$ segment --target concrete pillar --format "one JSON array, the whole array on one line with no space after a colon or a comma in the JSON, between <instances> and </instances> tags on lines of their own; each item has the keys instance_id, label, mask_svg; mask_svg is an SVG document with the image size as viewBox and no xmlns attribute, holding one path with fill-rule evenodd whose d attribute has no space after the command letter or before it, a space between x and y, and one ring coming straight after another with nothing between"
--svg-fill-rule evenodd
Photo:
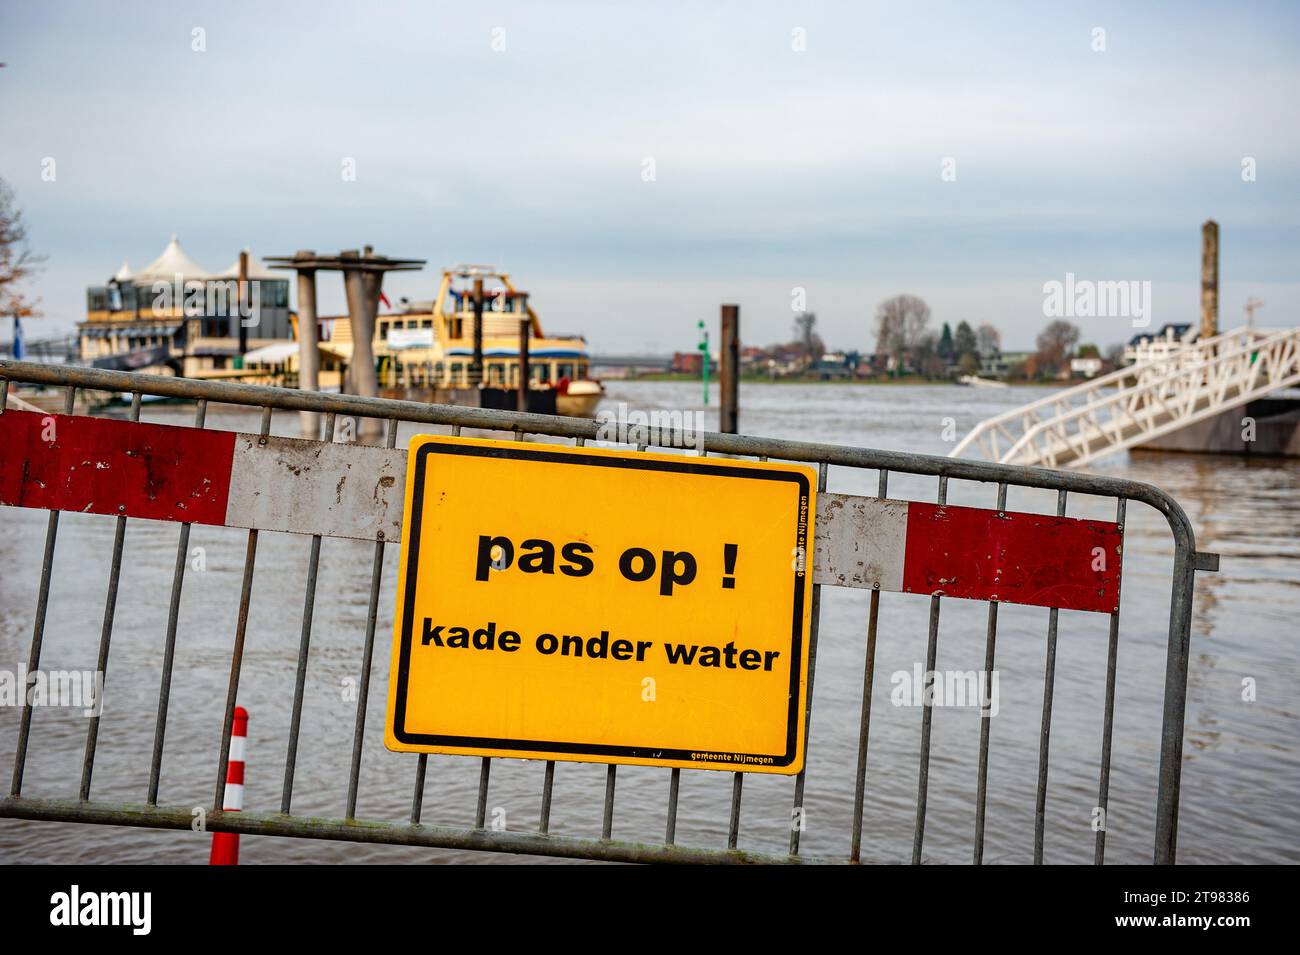
<instances>
[{"instance_id":1,"label":"concrete pillar","mask_svg":"<svg viewBox=\"0 0 1300 955\"><path fill-rule=\"evenodd\" d=\"M377 313L377 284L359 268L344 268L345 289L353 341L352 356L349 372L352 392L358 396L378 397L378 384L373 347L375 317ZM373 419L359 419L357 437L371 439L379 433L379 423ZM361 260L356 250L340 253L340 258ZM373 290L376 300L373 309L368 300Z\"/></svg>"},{"instance_id":2,"label":"concrete pillar","mask_svg":"<svg viewBox=\"0 0 1300 955\"><path fill-rule=\"evenodd\" d=\"M720 416L719 433L738 434L738 395L740 338L739 333L739 307L735 305L723 305L721 309L720 400ZM706 352L705 361L709 360Z\"/></svg>"},{"instance_id":3,"label":"concrete pillar","mask_svg":"<svg viewBox=\"0 0 1300 955\"><path fill-rule=\"evenodd\" d=\"M1202 282L1200 339L1204 340L1218 335L1219 226L1214 220L1207 220L1202 226Z\"/></svg>"},{"instance_id":4,"label":"concrete pillar","mask_svg":"<svg viewBox=\"0 0 1300 955\"><path fill-rule=\"evenodd\" d=\"M297 271L298 335L300 348L298 385L300 389L314 392L319 390L319 332L316 298L316 270L304 268ZM304 437L319 439L319 414L312 412L300 412L301 429ZM315 257L312 251L300 251L294 257L304 259Z\"/></svg>"}]
</instances>

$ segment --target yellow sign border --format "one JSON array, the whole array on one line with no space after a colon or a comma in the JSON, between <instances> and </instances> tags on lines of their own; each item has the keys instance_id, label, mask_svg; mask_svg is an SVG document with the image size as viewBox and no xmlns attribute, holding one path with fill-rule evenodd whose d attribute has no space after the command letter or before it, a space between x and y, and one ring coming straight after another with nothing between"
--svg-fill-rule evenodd
<instances>
[{"instance_id":1,"label":"yellow sign border","mask_svg":"<svg viewBox=\"0 0 1300 955\"><path fill-rule=\"evenodd\" d=\"M806 740L807 664L810 637L812 596L811 545L816 504L816 471L798 464L743 461L682 455L430 435L413 435L408 449L404 512L384 743L390 751L623 764L794 775L802 770ZM408 733L405 728L408 670L415 626L413 605L418 567L424 479L430 454L479 454L509 460L544 460L553 463L620 467L794 482L800 493L794 540L805 556L804 570L796 570L792 615L790 701L787 713L786 752L779 754L722 753L665 748Z\"/></svg>"}]
</instances>

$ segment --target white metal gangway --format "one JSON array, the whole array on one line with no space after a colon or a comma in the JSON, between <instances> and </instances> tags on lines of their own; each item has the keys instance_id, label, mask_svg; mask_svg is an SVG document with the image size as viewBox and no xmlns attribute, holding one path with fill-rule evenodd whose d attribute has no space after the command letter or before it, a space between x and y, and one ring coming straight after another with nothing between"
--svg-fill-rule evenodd
<instances>
[{"instance_id":1,"label":"white metal gangway","mask_svg":"<svg viewBox=\"0 0 1300 955\"><path fill-rule=\"evenodd\" d=\"M1165 357L1137 363L981 422L951 452L950 457L975 456L994 462L1050 467L1083 466L1105 455L1143 443L1286 388L1300 386L1300 328L1276 330L1242 328L1177 348Z\"/></svg>"}]
</instances>

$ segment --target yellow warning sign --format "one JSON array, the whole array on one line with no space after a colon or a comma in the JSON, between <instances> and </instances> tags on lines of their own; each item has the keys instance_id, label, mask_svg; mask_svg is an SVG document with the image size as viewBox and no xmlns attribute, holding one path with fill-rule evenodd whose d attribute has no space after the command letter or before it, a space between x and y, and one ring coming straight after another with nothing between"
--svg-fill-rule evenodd
<instances>
[{"instance_id":1,"label":"yellow warning sign","mask_svg":"<svg viewBox=\"0 0 1300 955\"><path fill-rule=\"evenodd\" d=\"M811 588L809 545L815 508L815 472L804 466L418 435L408 455L404 527L389 688L386 746L398 751L608 762L792 774L802 769Z\"/></svg>"}]
</instances>

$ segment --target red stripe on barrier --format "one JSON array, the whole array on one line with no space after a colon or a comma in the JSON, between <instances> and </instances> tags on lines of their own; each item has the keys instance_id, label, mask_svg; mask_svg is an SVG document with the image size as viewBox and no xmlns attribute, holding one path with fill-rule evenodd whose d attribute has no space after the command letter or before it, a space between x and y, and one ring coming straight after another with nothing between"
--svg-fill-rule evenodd
<instances>
[{"instance_id":1,"label":"red stripe on barrier","mask_svg":"<svg viewBox=\"0 0 1300 955\"><path fill-rule=\"evenodd\" d=\"M1118 606L1122 557L1122 532L1116 523L1032 514L909 502L903 591L1060 608L1114 613Z\"/></svg>"},{"instance_id":2,"label":"red stripe on barrier","mask_svg":"<svg viewBox=\"0 0 1300 955\"><path fill-rule=\"evenodd\" d=\"M225 524L235 433L184 427L166 426L103 418L6 410L0 417L0 504L215 525Z\"/></svg>"},{"instance_id":3,"label":"red stripe on barrier","mask_svg":"<svg viewBox=\"0 0 1300 955\"><path fill-rule=\"evenodd\" d=\"M237 784L242 785L244 781L244 761L228 761L226 784Z\"/></svg>"}]
</instances>

